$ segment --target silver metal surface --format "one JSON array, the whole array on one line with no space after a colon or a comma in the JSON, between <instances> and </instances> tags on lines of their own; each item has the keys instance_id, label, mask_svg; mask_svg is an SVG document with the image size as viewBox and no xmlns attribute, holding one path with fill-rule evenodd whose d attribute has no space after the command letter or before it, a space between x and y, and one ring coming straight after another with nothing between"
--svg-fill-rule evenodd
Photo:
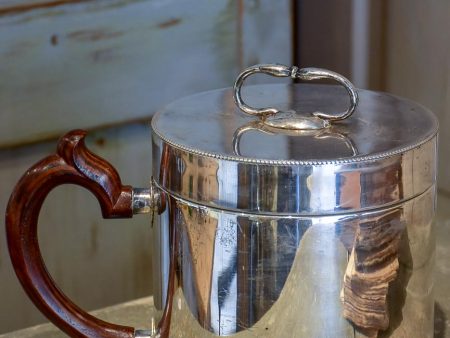
<instances>
[{"instance_id":1,"label":"silver metal surface","mask_svg":"<svg viewBox=\"0 0 450 338\"><path fill-rule=\"evenodd\" d=\"M150 330L135 330L134 337L137 338L157 338L157 336Z\"/></svg>"},{"instance_id":2,"label":"silver metal surface","mask_svg":"<svg viewBox=\"0 0 450 338\"><path fill-rule=\"evenodd\" d=\"M325 129L332 135L345 136L320 138L315 132L299 133L285 132L267 133L251 129L239 138L239 155L235 154L235 142L236 130L254 121L248 115L239 113L234 105L231 90L225 89L200 94L184 99L170 105L152 119L153 139L154 172L156 176L162 171L166 172L164 180L157 179L157 185L169 194L206 206L253 213L314 215L339 214L389 206L406 201L422 193L435 183L436 175L436 146L437 122L432 113L417 104L390 95L367 91L360 91L360 101L355 116ZM246 87L248 96L263 106L265 102L272 101L287 108L334 107L346 100L340 87L313 85L266 85ZM170 165L166 168L159 167L162 157Z\"/></svg>"},{"instance_id":3,"label":"silver metal surface","mask_svg":"<svg viewBox=\"0 0 450 338\"><path fill-rule=\"evenodd\" d=\"M338 133L328 129L315 130L309 129L305 129L301 130L287 130L282 132L291 135L299 137L304 136L311 136L315 139L319 140L324 139L333 139L335 141L343 140L352 152L353 156L355 156L359 153L356 147L348 136ZM241 137L244 133L251 130L255 130L260 131L266 133L270 135L274 135L281 132L277 129L272 129L266 122L258 121L253 121L241 127L236 130L233 136L233 147L235 155L241 156L240 149L240 145L239 147Z\"/></svg>"},{"instance_id":4,"label":"silver metal surface","mask_svg":"<svg viewBox=\"0 0 450 338\"><path fill-rule=\"evenodd\" d=\"M165 180L156 184L169 194L206 206L237 211L278 215L321 215L340 214L384 207L404 202L422 193L434 184L436 176L436 137L421 146L402 154L367 162L317 165L293 165L245 164L235 161L228 161L195 154L188 154L173 147L154 137L153 155L159 157L165 156L172 165L166 169L167 173ZM160 170L159 163L154 161L155 172ZM305 137L298 137L300 142L298 148ZM338 139L332 138L332 142L336 143ZM353 149L346 149L351 154ZM271 151L269 146L265 151Z\"/></svg>"},{"instance_id":5,"label":"silver metal surface","mask_svg":"<svg viewBox=\"0 0 450 338\"><path fill-rule=\"evenodd\" d=\"M133 208L133 214L142 214L149 213L153 211L158 209L160 205L160 194L159 189L155 189L155 187L152 183L149 188L133 188L132 204Z\"/></svg>"},{"instance_id":6,"label":"silver metal surface","mask_svg":"<svg viewBox=\"0 0 450 338\"><path fill-rule=\"evenodd\" d=\"M358 95L352 83L340 74L325 69L315 68L304 68L300 69L295 66L290 67L276 64L263 64L250 67L244 70L238 77L234 85L234 99L239 108L245 113L256 116L263 117L262 122L276 128L301 130L316 129L320 129L328 127L330 121L339 121L348 118L355 110L358 103ZM337 114L336 113L330 114L317 111L312 112L312 117L307 117L296 114L295 111L287 112L283 112L274 108L252 108L243 101L241 94L241 88L246 78L256 73L261 73L277 77L290 77L293 79L299 79L308 81L322 79L333 79L342 85L347 91L350 97L350 103L349 107L345 112ZM269 116L267 115L278 115L276 116Z\"/></svg>"},{"instance_id":7,"label":"silver metal surface","mask_svg":"<svg viewBox=\"0 0 450 338\"><path fill-rule=\"evenodd\" d=\"M340 144L304 140L296 145L297 137L284 133L272 136L256 132L249 133L241 140L242 156L235 156L232 146L233 133L239 128L255 120L250 116L243 113L234 105L232 89L228 88L201 93L175 101L156 114L152 120L152 127L155 134L167 144L184 152L203 156L244 163L279 165L299 165L337 163L355 163L389 157L418 147L436 135L438 126L436 117L430 111L414 102L388 94L362 90L358 90L360 100L354 117L333 124L331 129L344 135L349 135L358 150L357 157ZM348 97L341 87L329 85L279 85L245 86L246 98L259 106L276 105L282 111L294 110L300 112L323 110L333 111L346 104Z\"/></svg>"},{"instance_id":8,"label":"silver metal surface","mask_svg":"<svg viewBox=\"0 0 450 338\"><path fill-rule=\"evenodd\" d=\"M171 303L171 337L211 337L237 334L241 337L372 337L374 332L359 332L343 314L351 311L340 298L347 292L360 292L358 283L344 284L345 278L361 278L376 295L361 293L362 305L381 300L389 306L389 311L381 310L379 302L368 315L366 309L357 308L355 312L366 314L363 320L381 313L389 317L389 323L379 327L378 337L432 338L433 332L433 291L434 235L432 221L435 205L437 122L432 113L415 103L386 94L359 90L360 101L354 116L321 129L293 130L270 126L239 111L233 101L233 89L223 89L200 94L177 101L153 117L153 175L165 206L154 227L155 306L161 311ZM339 111L349 98L341 87L317 85L266 85L245 87L247 99L258 107L277 107L283 112ZM356 258L368 257L371 265L366 269ZM168 288L170 272L174 275L175 290ZM274 73L284 77L286 70L280 66ZM387 256L390 264L382 265Z\"/></svg>"},{"instance_id":9,"label":"silver metal surface","mask_svg":"<svg viewBox=\"0 0 450 338\"><path fill-rule=\"evenodd\" d=\"M240 333L239 337L357 337L354 327L342 316L343 305L340 298L349 252L359 229L369 223L387 221L386 235L397 232L401 239L398 257L400 264L397 279L391 284L390 323L388 330L380 333L379 337L431 338L433 334L433 285L431 275L434 256L434 242L432 222L435 206L435 187L414 199L397 206L380 210L342 215L307 217L290 216L279 217L229 212L217 209L207 208L179 199L170 202L174 217L177 237L177 285L174 291L170 337L204 337L225 336ZM161 241L158 237L153 245L162 259L159 263L162 268L156 270L159 285L167 285L169 263L166 254L168 237ZM161 217L159 227L163 229L171 228L167 210ZM155 295L161 294L164 300L159 306L161 311L167 299L167 288L155 289Z\"/></svg>"}]
</instances>

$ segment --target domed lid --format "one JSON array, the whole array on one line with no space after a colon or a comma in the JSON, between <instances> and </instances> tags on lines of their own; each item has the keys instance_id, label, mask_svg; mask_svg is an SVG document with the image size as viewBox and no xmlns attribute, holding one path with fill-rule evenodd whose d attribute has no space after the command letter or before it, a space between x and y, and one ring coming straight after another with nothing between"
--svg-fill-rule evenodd
<instances>
[{"instance_id":1,"label":"domed lid","mask_svg":"<svg viewBox=\"0 0 450 338\"><path fill-rule=\"evenodd\" d=\"M437 120L431 112L418 104L389 94L363 90L355 90L348 80L333 72L317 69L304 69L275 65L262 65L249 68L240 75L234 87L201 93L175 101L154 116L152 123L157 149L171 153L172 159L184 164L177 169L170 169L171 177L159 182L162 188L190 201L220 208L262 212L313 214L331 213L377 207L398 202L421 193L431 186L435 179L435 138L438 128ZM257 71L277 76L299 77L304 79L331 78L344 86L305 84L248 86L242 90L246 104L241 96L241 86L244 79ZM196 182L207 176L212 183L201 182L199 187L182 186L188 175ZM283 205L278 204L280 189L291 196ZM270 196L252 196L256 188L267 189ZM354 191L351 195L346 194L344 202L342 194L344 188ZM416 149L416 159L405 155ZM211 166L208 173L203 170L206 163ZM227 188L220 189L220 184L227 184Z\"/></svg>"}]
</instances>

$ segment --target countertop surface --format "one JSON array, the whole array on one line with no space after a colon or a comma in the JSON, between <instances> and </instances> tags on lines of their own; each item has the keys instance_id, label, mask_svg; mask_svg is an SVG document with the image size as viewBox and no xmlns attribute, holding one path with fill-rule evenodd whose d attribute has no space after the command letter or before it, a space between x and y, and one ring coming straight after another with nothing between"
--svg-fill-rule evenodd
<instances>
[{"instance_id":1,"label":"countertop surface","mask_svg":"<svg viewBox=\"0 0 450 338\"><path fill-rule=\"evenodd\" d=\"M439 194L436 221L436 237L437 241L436 252L435 287L435 338L450 338L450 244L450 196ZM120 304L92 312L95 315L104 320L119 324L131 326L144 329L148 329L152 326L151 319L155 313L152 296ZM48 338L65 337L65 335L50 323L40 325L2 335L0 337L23 338Z\"/></svg>"},{"instance_id":2,"label":"countertop surface","mask_svg":"<svg viewBox=\"0 0 450 338\"><path fill-rule=\"evenodd\" d=\"M435 221L436 227L436 257L435 280L435 338L450 338L450 196L442 194L438 194L438 200L437 213Z\"/></svg>"}]
</instances>

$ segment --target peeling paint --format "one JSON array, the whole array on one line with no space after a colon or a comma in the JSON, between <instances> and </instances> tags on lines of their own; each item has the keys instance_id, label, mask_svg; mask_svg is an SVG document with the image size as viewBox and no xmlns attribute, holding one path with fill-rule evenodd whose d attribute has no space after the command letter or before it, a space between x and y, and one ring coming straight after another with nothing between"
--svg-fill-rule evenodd
<instances>
[{"instance_id":1,"label":"peeling paint","mask_svg":"<svg viewBox=\"0 0 450 338\"><path fill-rule=\"evenodd\" d=\"M162 22L157 25L157 27L163 29L175 26L181 23L182 21L182 19L180 18L173 18L166 21Z\"/></svg>"},{"instance_id":2,"label":"peeling paint","mask_svg":"<svg viewBox=\"0 0 450 338\"><path fill-rule=\"evenodd\" d=\"M67 35L68 38L71 39L84 42L87 41L93 42L97 41L110 39L118 37L123 35L124 33L120 31L113 31L105 29L101 29L89 30L80 30L69 33Z\"/></svg>"},{"instance_id":3,"label":"peeling paint","mask_svg":"<svg viewBox=\"0 0 450 338\"><path fill-rule=\"evenodd\" d=\"M52 36L51 34L50 41L51 45L54 46L58 45L59 41L59 39L58 35L54 34Z\"/></svg>"},{"instance_id":4,"label":"peeling paint","mask_svg":"<svg viewBox=\"0 0 450 338\"><path fill-rule=\"evenodd\" d=\"M105 140L103 137L100 137L95 140L96 145L100 146L104 146L106 141Z\"/></svg>"},{"instance_id":5,"label":"peeling paint","mask_svg":"<svg viewBox=\"0 0 450 338\"><path fill-rule=\"evenodd\" d=\"M54 7L69 4L73 4L75 3L89 1L87 0L55 0L51 1L45 1L34 3L30 3L24 2L24 4L18 4L14 5L14 3L1 8L0 9L0 15L11 14L18 14L20 13L38 9Z\"/></svg>"}]
</instances>

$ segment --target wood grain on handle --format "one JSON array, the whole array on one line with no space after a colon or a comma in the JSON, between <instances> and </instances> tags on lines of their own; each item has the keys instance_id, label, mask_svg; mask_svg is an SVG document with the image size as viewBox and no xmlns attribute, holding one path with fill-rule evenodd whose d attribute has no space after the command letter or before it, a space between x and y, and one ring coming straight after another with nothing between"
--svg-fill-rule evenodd
<instances>
[{"instance_id":1,"label":"wood grain on handle","mask_svg":"<svg viewBox=\"0 0 450 338\"><path fill-rule=\"evenodd\" d=\"M17 184L10 198L6 213L6 228L9 253L16 273L21 283L28 295L43 314L70 337L92 337L129 338L134 337L134 329L101 321L85 312L68 299L58 288L47 271L40 252L37 235L37 225L40 209L48 193L57 186L64 184L74 184L84 187L93 193L99 201L104 218L132 218L132 188L128 186L123 186L116 170L108 162L92 153L85 146L84 140L86 133L80 130L71 131L59 140L56 154L46 157L28 170Z\"/></svg>"}]
</instances>

